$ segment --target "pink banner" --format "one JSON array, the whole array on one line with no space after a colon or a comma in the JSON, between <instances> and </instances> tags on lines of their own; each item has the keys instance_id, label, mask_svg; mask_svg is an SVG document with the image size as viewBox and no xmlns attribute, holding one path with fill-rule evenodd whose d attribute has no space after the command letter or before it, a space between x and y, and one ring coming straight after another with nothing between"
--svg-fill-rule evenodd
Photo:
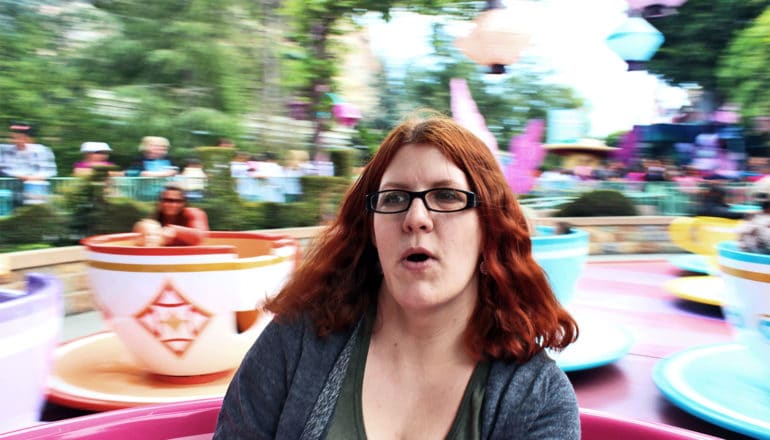
<instances>
[{"instance_id":1,"label":"pink banner","mask_svg":"<svg viewBox=\"0 0 770 440\"><path fill-rule=\"evenodd\" d=\"M450 81L450 95L452 116L458 123L469 130L483 141L496 156L498 149L497 141L493 134L487 128L483 115L480 113L468 87L466 80L458 78L452 78Z\"/></svg>"},{"instance_id":2,"label":"pink banner","mask_svg":"<svg viewBox=\"0 0 770 440\"><path fill-rule=\"evenodd\" d=\"M516 194L526 194L531 190L535 182L535 171L543 162L545 155L545 151L542 146L542 141L545 126L543 120L529 120L523 133L512 138L509 146L509 150L514 156L512 160L505 169L505 175L509 185Z\"/></svg>"}]
</instances>

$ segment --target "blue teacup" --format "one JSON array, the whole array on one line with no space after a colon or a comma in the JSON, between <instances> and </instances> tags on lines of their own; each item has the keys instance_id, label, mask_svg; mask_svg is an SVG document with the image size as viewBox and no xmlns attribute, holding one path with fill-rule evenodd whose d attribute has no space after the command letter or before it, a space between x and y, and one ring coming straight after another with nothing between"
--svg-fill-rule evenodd
<instances>
[{"instance_id":1,"label":"blue teacup","mask_svg":"<svg viewBox=\"0 0 770 440\"><path fill-rule=\"evenodd\" d=\"M573 228L566 234L555 234L555 228L547 226L536 226L537 233L532 238L532 247L534 258L543 269L548 277L551 287L560 303L565 306L569 304L574 297L576 283L584 268L589 252L589 234L585 231Z\"/></svg>"}]
</instances>

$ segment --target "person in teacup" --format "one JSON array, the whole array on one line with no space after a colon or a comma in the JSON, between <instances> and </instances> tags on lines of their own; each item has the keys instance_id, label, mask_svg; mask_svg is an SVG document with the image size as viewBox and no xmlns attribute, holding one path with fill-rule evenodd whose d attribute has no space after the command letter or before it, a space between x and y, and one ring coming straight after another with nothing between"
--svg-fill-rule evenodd
<instances>
[{"instance_id":1,"label":"person in teacup","mask_svg":"<svg viewBox=\"0 0 770 440\"><path fill-rule=\"evenodd\" d=\"M142 234L137 240L137 245L152 246L188 246L200 244L208 234L209 228L207 215L202 209L188 206L184 190L181 187L169 184L164 187L159 196L156 209L152 219L160 226L160 244L158 244L157 233L157 228L153 227L153 223L141 219L134 227L134 231Z\"/></svg>"}]
</instances>

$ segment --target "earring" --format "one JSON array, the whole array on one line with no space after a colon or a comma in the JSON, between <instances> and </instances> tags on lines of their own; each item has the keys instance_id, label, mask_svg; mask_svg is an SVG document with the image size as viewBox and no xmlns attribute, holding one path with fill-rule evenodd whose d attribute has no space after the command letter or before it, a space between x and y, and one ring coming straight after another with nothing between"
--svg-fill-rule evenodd
<instances>
[{"instance_id":1,"label":"earring","mask_svg":"<svg viewBox=\"0 0 770 440\"><path fill-rule=\"evenodd\" d=\"M482 260L479 266L479 270L481 274L486 275L488 275L488 269L485 261L483 260Z\"/></svg>"}]
</instances>

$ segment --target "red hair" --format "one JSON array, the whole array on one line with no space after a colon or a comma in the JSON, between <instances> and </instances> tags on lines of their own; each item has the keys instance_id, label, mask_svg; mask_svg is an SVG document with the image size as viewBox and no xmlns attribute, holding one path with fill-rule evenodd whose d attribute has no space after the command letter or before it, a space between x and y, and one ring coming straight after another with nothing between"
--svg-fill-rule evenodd
<instances>
[{"instance_id":1,"label":"red hair","mask_svg":"<svg viewBox=\"0 0 770 440\"><path fill-rule=\"evenodd\" d=\"M365 194L377 191L382 177L397 151L406 144L427 144L435 147L464 172L471 190L477 194L479 200L478 213L482 230L482 257L487 269L485 275L479 275L478 300L465 332L465 345L472 358L479 359L486 357L508 359L525 362L544 348L562 349L577 338L578 331L576 322L557 300L542 269L533 259L527 221L489 148L476 136L447 117L433 116L426 119L417 119L406 121L391 131L359 178L347 192L336 220L326 228L316 240L304 260L277 297L266 307L277 315L277 319L294 318L303 313L309 314L320 336L352 327L376 300L382 279L377 251L372 243L373 215L365 211Z\"/></svg>"}]
</instances>

